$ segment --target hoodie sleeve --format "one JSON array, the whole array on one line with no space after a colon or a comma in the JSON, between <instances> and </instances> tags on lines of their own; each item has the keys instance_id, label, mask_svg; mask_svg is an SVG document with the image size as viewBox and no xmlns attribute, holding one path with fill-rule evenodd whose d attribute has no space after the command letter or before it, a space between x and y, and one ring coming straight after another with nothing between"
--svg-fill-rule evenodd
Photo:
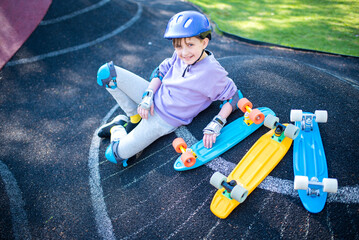
<instances>
[{"instance_id":1,"label":"hoodie sleeve","mask_svg":"<svg viewBox=\"0 0 359 240\"><path fill-rule=\"evenodd\" d=\"M222 91L219 91L211 97L211 100L214 101L218 100L222 101L227 100L233 97L238 90L232 79L231 79L227 77L225 83L220 85L222 86Z\"/></svg>"},{"instance_id":2,"label":"hoodie sleeve","mask_svg":"<svg viewBox=\"0 0 359 240\"><path fill-rule=\"evenodd\" d=\"M219 100L222 101L227 100L233 97L236 92L238 91L237 87L232 79L228 77L228 73L217 61L213 61L212 67L208 69L205 74L206 74L207 84L208 88L207 96L212 100L210 101L215 101Z\"/></svg>"}]
</instances>

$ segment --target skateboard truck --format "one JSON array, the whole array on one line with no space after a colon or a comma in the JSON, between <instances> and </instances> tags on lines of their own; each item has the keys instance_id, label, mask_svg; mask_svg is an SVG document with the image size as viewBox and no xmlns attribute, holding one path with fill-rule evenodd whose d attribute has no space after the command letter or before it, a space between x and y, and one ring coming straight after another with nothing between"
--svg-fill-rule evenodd
<instances>
[{"instance_id":1,"label":"skateboard truck","mask_svg":"<svg viewBox=\"0 0 359 240\"><path fill-rule=\"evenodd\" d=\"M224 190L222 194L226 197L231 200L233 200L233 199L241 203L245 200L248 194L248 190L247 190L240 185L239 186L235 180L232 180L228 182L227 181L223 181L221 185L222 185L225 190ZM239 191L239 195L238 193Z\"/></svg>"},{"instance_id":2,"label":"skateboard truck","mask_svg":"<svg viewBox=\"0 0 359 240\"><path fill-rule=\"evenodd\" d=\"M338 188L338 183L337 179L331 178L323 178L322 182L319 181L316 177L312 177L310 181L309 180L307 176L302 176L296 175L294 181L294 189L297 190L307 190L307 194L313 196L317 196L321 195L319 189L322 188L324 193L325 192L336 193Z\"/></svg>"},{"instance_id":3,"label":"skateboard truck","mask_svg":"<svg viewBox=\"0 0 359 240\"><path fill-rule=\"evenodd\" d=\"M298 136L300 132L299 128L291 124L284 125L279 122L279 118L272 115L268 115L265 119L264 124L267 127L271 129L275 129L273 136L272 134L272 139L278 142L282 142L285 137L290 137L288 138L294 139Z\"/></svg>"},{"instance_id":4,"label":"skateboard truck","mask_svg":"<svg viewBox=\"0 0 359 240\"><path fill-rule=\"evenodd\" d=\"M313 116L305 115L302 121L302 130L303 130L307 132L312 131L313 129Z\"/></svg>"},{"instance_id":5,"label":"skateboard truck","mask_svg":"<svg viewBox=\"0 0 359 240\"><path fill-rule=\"evenodd\" d=\"M320 122L324 123L327 122L328 116L327 111L323 110L316 110L314 114L310 113L303 113L302 110L291 110L290 117L291 121L294 122L301 121L301 130L304 130L305 132L309 132L313 130L313 120L320 123Z\"/></svg>"},{"instance_id":6,"label":"skateboard truck","mask_svg":"<svg viewBox=\"0 0 359 240\"><path fill-rule=\"evenodd\" d=\"M280 143L281 142L282 142L285 137L284 133L286 129L286 126L278 122L275 123L273 128L275 128L274 133L272 136L272 139Z\"/></svg>"},{"instance_id":7,"label":"skateboard truck","mask_svg":"<svg viewBox=\"0 0 359 240\"><path fill-rule=\"evenodd\" d=\"M212 176L210 180L210 184L216 188L219 189L223 188L225 189L222 194L226 197L231 200L235 200L241 203L247 198L248 194L248 190L241 185L236 182L238 181L232 180L228 182L227 183L227 178L222 174L219 172L215 172Z\"/></svg>"},{"instance_id":8,"label":"skateboard truck","mask_svg":"<svg viewBox=\"0 0 359 240\"><path fill-rule=\"evenodd\" d=\"M176 138L172 143L172 145L176 151L178 153L182 153L181 158L181 159L183 163L186 167L190 167L194 165L196 161L197 157L197 156L193 151L191 148L187 148L187 144L185 142L182 138Z\"/></svg>"},{"instance_id":9,"label":"skateboard truck","mask_svg":"<svg viewBox=\"0 0 359 240\"><path fill-rule=\"evenodd\" d=\"M311 179L312 180L307 183L313 187L308 187L307 191L307 195L310 196L315 197L320 196L320 187L324 186L323 185L316 177L312 177Z\"/></svg>"},{"instance_id":10,"label":"skateboard truck","mask_svg":"<svg viewBox=\"0 0 359 240\"><path fill-rule=\"evenodd\" d=\"M274 133L273 137L272 135L272 139L273 139L279 142L283 142L281 141L285 138L284 134L283 134L286 128L285 126L279 123L277 123Z\"/></svg>"},{"instance_id":11,"label":"skateboard truck","mask_svg":"<svg viewBox=\"0 0 359 240\"><path fill-rule=\"evenodd\" d=\"M238 101L237 105L240 110L244 113L244 120L243 120L248 126L254 123L257 124L259 124L263 122L265 118L264 114L258 109L252 109L252 103L246 98L242 98Z\"/></svg>"},{"instance_id":12,"label":"skateboard truck","mask_svg":"<svg viewBox=\"0 0 359 240\"><path fill-rule=\"evenodd\" d=\"M238 183L234 180L232 180L228 182L225 181L221 183L223 184L220 184L227 190L223 192L224 196L226 193L231 193L233 189L237 184Z\"/></svg>"}]
</instances>

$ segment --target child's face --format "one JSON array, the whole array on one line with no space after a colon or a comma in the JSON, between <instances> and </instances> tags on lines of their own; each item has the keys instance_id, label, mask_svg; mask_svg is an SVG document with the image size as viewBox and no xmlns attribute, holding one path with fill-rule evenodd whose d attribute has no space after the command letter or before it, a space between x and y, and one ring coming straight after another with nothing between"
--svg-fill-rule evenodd
<instances>
[{"instance_id":1,"label":"child's face","mask_svg":"<svg viewBox=\"0 0 359 240\"><path fill-rule=\"evenodd\" d=\"M188 38L177 39L174 43L175 50L180 59L187 64L191 65L192 64L201 56L203 49L207 48L208 42L208 38L203 39L203 40L196 37L192 37ZM200 60L202 60L205 56L206 55L203 55Z\"/></svg>"}]
</instances>

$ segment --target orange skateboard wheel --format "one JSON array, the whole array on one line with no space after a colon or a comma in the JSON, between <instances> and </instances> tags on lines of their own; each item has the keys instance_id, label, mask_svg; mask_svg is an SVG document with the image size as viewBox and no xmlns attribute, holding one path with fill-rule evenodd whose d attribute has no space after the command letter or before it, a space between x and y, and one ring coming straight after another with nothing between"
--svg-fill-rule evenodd
<instances>
[{"instance_id":1,"label":"orange skateboard wheel","mask_svg":"<svg viewBox=\"0 0 359 240\"><path fill-rule=\"evenodd\" d=\"M262 123L264 121L265 117L263 113L258 109L255 109L251 111L248 116L253 122L253 123L258 124Z\"/></svg>"},{"instance_id":2,"label":"orange skateboard wheel","mask_svg":"<svg viewBox=\"0 0 359 240\"><path fill-rule=\"evenodd\" d=\"M187 144L185 142L183 138L177 138L173 140L172 145L176 152L178 153L182 153L181 148L181 147L186 149L187 148Z\"/></svg>"},{"instance_id":3,"label":"orange skateboard wheel","mask_svg":"<svg viewBox=\"0 0 359 240\"><path fill-rule=\"evenodd\" d=\"M245 113L247 111L246 107L252 108L252 104L247 98L243 98L239 100L237 104L238 108L243 112Z\"/></svg>"},{"instance_id":4,"label":"orange skateboard wheel","mask_svg":"<svg viewBox=\"0 0 359 240\"><path fill-rule=\"evenodd\" d=\"M192 153L190 152L186 152L181 155L181 159L183 163L185 166L186 167L191 167L195 164L196 160L196 159Z\"/></svg>"}]
</instances>

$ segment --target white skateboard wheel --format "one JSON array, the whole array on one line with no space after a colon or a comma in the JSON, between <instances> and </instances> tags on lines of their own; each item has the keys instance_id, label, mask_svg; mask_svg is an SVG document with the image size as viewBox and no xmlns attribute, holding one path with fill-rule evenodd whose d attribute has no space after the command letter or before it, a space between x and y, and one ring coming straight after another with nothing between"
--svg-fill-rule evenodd
<instances>
[{"instance_id":1,"label":"white skateboard wheel","mask_svg":"<svg viewBox=\"0 0 359 240\"><path fill-rule=\"evenodd\" d=\"M223 186L221 184L226 181L227 181L227 177L222 174L219 172L215 172L210 179L210 184L216 188L219 189L223 188Z\"/></svg>"},{"instance_id":2,"label":"white skateboard wheel","mask_svg":"<svg viewBox=\"0 0 359 240\"><path fill-rule=\"evenodd\" d=\"M294 181L294 189L297 190L306 190L308 189L308 185L309 181L307 176L295 176Z\"/></svg>"},{"instance_id":3,"label":"white skateboard wheel","mask_svg":"<svg viewBox=\"0 0 359 240\"><path fill-rule=\"evenodd\" d=\"M319 123L326 123L328 118L328 114L326 110L316 110L314 114L315 114L316 118L316 120L315 121Z\"/></svg>"},{"instance_id":4,"label":"white skateboard wheel","mask_svg":"<svg viewBox=\"0 0 359 240\"><path fill-rule=\"evenodd\" d=\"M290 113L290 121L292 122L301 121L303 116L303 114L302 110L296 110L292 109Z\"/></svg>"},{"instance_id":5,"label":"white skateboard wheel","mask_svg":"<svg viewBox=\"0 0 359 240\"><path fill-rule=\"evenodd\" d=\"M338 183L337 179L331 178L323 178L323 182L322 180L323 186L323 191L326 192L332 193L336 193L338 189Z\"/></svg>"},{"instance_id":6,"label":"white skateboard wheel","mask_svg":"<svg viewBox=\"0 0 359 240\"><path fill-rule=\"evenodd\" d=\"M274 116L270 114L268 115L267 116L264 121L264 125L269 128L272 129L274 128L276 123L279 122L279 118Z\"/></svg>"},{"instance_id":7,"label":"white skateboard wheel","mask_svg":"<svg viewBox=\"0 0 359 240\"><path fill-rule=\"evenodd\" d=\"M284 133L285 136L291 138L291 139L295 139L299 134L300 131L298 127L297 127L292 124L288 124L290 125L287 125L285 130Z\"/></svg>"},{"instance_id":8,"label":"white skateboard wheel","mask_svg":"<svg viewBox=\"0 0 359 240\"><path fill-rule=\"evenodd\" d=\"M248 190L243 187L239 185L236 185L233 189L231 193L231 197L240 203L242 203L247 198L248 194Z\"/></svg>"}]
</instances>

